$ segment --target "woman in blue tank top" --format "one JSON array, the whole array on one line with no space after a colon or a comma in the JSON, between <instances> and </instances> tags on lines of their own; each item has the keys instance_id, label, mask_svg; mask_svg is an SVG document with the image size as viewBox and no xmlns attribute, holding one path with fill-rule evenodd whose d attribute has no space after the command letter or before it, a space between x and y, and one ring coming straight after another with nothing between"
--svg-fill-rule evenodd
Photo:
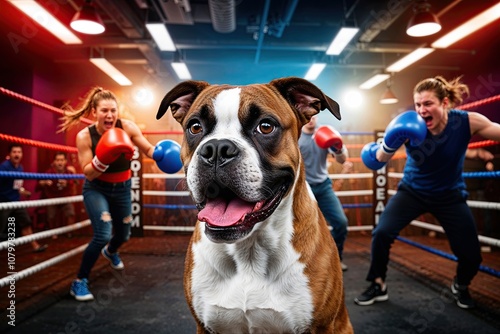
<instances>
[{"instance_id":1,"label":"woman in blue tank top","mask_svg":"<svg viewBox=\"0 0 500 334\"><path fill-rule=\"evenodd\" d=\"M500 141L500 126L479 113L452 109L461 103L463 94L468 94L468 87L457 78L449 82L441 77L424 79L416 85L413 92L415 109L425 122L427 130L425 139L416 146L406 142L407 161L404 170L404 175L397 192L389 201L379 220L378 224L372 233L371 262L369 271L366 279L371 283L370 287L355 299L356 304L364 306L383 301L388 300L387 288L385 283L391 245L402 229L423 213L431 213L439 222L447 235L452 250L458 260L456 275L451 285L451 290L460 308L473 308L475 304L468 291L468 286L477 273L482 260L476 227L471 211L466 202L467 193L465 183L462 176L463 166L468 144L472 136L477 134L487 139ZM387 161L391 156L379 161Z\"/></svg>"}]
</instances>

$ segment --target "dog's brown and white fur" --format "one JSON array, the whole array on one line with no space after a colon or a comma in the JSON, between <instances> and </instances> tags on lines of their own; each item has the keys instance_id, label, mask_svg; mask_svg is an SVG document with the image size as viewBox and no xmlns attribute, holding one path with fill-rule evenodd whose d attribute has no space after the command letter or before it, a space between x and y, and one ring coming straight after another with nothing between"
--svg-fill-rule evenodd
<instances>
[{"instance_id":1,"label":"dog's brown and white fur","mask_svg":"<svg viewBox=\"0 0 500 334\"><path fill-rule=\"evenodd\" d=\"M175 119L183 126L184 134L181 155L191 196L200 209L196 226L186 255L184 283L185 296L197 324L197 333L352 333L352 328L344 302L343 281L338 253L324 218L306 183L304 167L297 142L303 125L322 109L328 109L340 120L339 105L309 82L299 78L282 78L269 83L244 86L212 85L199 81L187 81L179 84L166 94L159 108L157 120L170 109Z\"/></svg>"}]
</instances>

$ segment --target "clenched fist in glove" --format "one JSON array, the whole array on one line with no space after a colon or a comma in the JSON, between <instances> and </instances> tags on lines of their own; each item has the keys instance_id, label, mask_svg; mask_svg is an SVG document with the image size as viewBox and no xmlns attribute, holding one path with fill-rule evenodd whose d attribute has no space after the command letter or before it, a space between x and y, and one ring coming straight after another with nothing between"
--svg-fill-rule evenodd
<instances>
[{"instance_id":1,"label":"clenched fist in glove","mask_svg":"<svg viewBox=\"0 0 500 334\"><path fill-rule=\"evenodd\" d=\"M110 164L119 158L122 153L126 159L131 160L134 153L134 146L128 134L122 128L112 128L104 132L95 149L95 155L92 161L92 165L94 169L102 173L106 171Z\"/></svg>"}]
</instances>

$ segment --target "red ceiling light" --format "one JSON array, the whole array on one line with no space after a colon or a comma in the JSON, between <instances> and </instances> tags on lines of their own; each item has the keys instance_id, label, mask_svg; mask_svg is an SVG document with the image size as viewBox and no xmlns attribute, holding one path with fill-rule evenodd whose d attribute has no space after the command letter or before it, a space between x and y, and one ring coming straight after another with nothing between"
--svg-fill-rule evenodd
<instances>
[{"instance_id":1,"label":"red ceiling light","mask_svg":"<svg viewBox=\"0 0 500 334\"><path fill-rule=\"evenodd\" d=\"M415 37L419 37L428 36L436 33L441 30L441 25L436 15L430 11L430 5L425 1L418 1L413 8L414 14L410 20L407 27L406 33L410 36Z\"/></svg>"},{"instance_id":2,"label":"red ceiling light","mask_svg":"<svg viewBox=\"0 0 500 334\"><path fill-rule=\"evenodd\" d=\"M75 15L72 20L70 24L71 28L81 33L94 35L104 33L105 29L104 23L98 14L91 0L86 0L81 9Z\"/></svg>"}]
</instances>

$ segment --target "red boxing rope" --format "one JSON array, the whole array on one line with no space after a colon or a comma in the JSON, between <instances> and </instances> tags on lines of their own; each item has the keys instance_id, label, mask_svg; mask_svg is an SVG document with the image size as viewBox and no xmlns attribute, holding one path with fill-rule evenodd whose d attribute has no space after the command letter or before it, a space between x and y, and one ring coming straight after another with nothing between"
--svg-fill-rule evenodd
<instances>
[{"instance_id":1,"label":"red boxing rope","mask_svg":"<svg viewBox=\"0 0 500 334\"><path fill-rule=\"evenodd\" d=\"M484 140L486 141L481 141L470 143L468 146L469 149L484 148L482 147L492 146L500 144L499 142L491 140Z\"/></svg>"},{"instance_id":2,"label":"red boxing rope","mask_svg":"<svg viewBox=\"0 0 500 334\"><path fill-rule=\"evenodd\" d=\"M163 134L170 135L181 135L185 134L181 131L143 131L142 133L145 135L159 135Z\"/></svg>"},{"instance_id":3,"label":"red boxing rope","mask_svg":"<svg viewBox=\"0 0 500 334\"><path fill-rule=\"evenodd\" d=\"M457 107L459 109L464 109L462 110L469 109L470 109L487 104L498 101L500 100L500 95L496 95L491 97L480 100L465 104L462 105Z\"/></svg>"},{"instance_id":4,"label":"red boxing rope","mask_svg":"<svg viewBox=\"0 0 500 334\"><path fill-rule=\"evenodd\" d=\"M77 148L73 147L65 146L57 144L52 144L34 140L23 138L13 136L0 133L0 140L26 145L52 150L65 152L70 153L78 153Z\"/></svg>"},{"instance_id":5,"label":"red boxing rope","mask_svg":"<svg viewBox=\"0 0 500 334\"><path fill-rule=\"evenodd\" d=\"M62 116L64 115L64 111L62 109L58 108L52 106L36 100L25 96L7 89L2 87L0 87L0 93L13 98L30 104L36 106L40 107L44 109L60 115ZM84 123L91 124L93 123L93 121L89 119L85 118L81 118L80 120Z\"/></svg>"}]
</instances>

